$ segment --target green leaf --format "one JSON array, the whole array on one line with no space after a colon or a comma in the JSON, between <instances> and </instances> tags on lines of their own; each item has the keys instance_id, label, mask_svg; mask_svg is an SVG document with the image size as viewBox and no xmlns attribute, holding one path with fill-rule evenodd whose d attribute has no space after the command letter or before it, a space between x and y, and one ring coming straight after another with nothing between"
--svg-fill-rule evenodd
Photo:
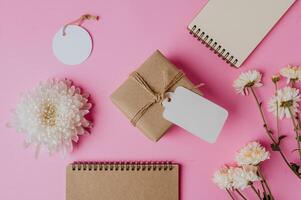
<instances>
[{"instance_id":1,"label":"green leaf","mask_svg":"<svg viewBox=\"0 0 301 200\"><path fill-rule=\"evenodd\" d=\"M294 163L290 163L291 167L291 168L295 173L299 174L299 172L300 166L298 164Z\"/></svg>"},{"instance_id":2,"label":"green leaf","mask_svg":"<svg viewBox=\"0 0 301 200\"><path fill-rule=\"evenodd\" d=\"M279 144L273 144L275 143L271 144L271 149L274 151L280 151Z\"/></svg>"}]
</instances>

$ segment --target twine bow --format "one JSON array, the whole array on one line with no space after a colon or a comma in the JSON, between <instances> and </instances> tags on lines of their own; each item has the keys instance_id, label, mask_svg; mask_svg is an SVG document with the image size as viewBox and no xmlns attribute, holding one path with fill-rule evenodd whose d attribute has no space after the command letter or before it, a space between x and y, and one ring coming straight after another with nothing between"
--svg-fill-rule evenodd
<instances>
[{"instance_id":1,"label":"twine bow","mask_svg":"<svg viewBox=\"0 0 301 200\"><path fill-rule=\"evenodd\" d=\"M166 71L163 71L163 82L164 86L162 91L158 92L155 91L151 89L151 88L148 84L138 72L134 72L129 76L134 80L146 91L146 92L152 96L152 100L144 105L133 117L130 121L135 127L139 120L146 112L150 107L157 103L161 104L164 99L166 94L177 82L181 80L184 75L185 74L181 71L180 71L176 74L172 80L167 83L167 76Z\"/></svg>"},{"instance_id":2,"label":"twine bow","mask_svg":"<svg viewBox=\"0 0 301 200\"><path fill-rule=\"evenodd\" d=\"M97 20L97 21L99 20L99 16L96 16L88 14L85 14L83 15L79 18L69 23L64 26L62 32L63 32L63 36L67 35L66 34L66 28L70 25L74 24L78 24L80 27L84 21L87 20Z\"/></svg>"}]
</instances>

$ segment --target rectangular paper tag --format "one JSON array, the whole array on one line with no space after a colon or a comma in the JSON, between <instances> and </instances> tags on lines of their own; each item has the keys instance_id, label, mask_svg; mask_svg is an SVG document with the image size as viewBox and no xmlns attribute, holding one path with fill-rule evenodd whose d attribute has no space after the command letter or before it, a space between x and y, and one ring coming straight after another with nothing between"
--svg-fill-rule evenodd
<instances>
[{"instance_id":1,"label":"rectangular paper tag","mask_svg":"<svg viewBox=\"0 0 301 200\"><path fill-rule=\"evenodd\" d=\"M223 108L219 106L199 95L183 87L177 87L174 93L169 93L169 99L165 99L162 104L164 108L163 117L167 120L181 127L191 133L210 143L214 143L216 140L228 116L228 112Z\"/></svg>"}]
</instances>

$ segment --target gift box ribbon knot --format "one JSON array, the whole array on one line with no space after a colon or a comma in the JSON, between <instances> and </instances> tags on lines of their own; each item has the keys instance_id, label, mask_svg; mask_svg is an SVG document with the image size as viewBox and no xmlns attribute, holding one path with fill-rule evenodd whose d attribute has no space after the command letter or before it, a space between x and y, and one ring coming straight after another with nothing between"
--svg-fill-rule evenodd
<instances>
[{"instance_id":1,"label":"gift box ribbon knot","mask_svg":"<svg viewBox=\"0 0 301 200\"><path fill-rule=\"evenodd\" d=\"M166 97L166 93L175 85L185 76L183 72L179 71L169 82L168 80L166 71L163 71L163 82L164 86L162 91L158 92L154 91L139 73L135 71L129 76L134 80L135 80L138 85L140 86L148 93L153 97L151 101L147 103L138 110L138 112L134 115L130 121L135 127L137 125L136 124L139 120L147 111L150 107L157 103L161 104L162 102Z\"/></svg>"}]
</instances>

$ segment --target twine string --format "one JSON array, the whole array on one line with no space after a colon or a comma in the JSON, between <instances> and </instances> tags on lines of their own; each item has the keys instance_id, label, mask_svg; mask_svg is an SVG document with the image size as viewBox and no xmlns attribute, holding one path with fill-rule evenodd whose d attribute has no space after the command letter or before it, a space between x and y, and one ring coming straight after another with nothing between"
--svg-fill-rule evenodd
<instances>
[{"instance_id":1,"label":"twine string","mask_svg":"<svg viewBox=\"0 0 301 200\"><path fill-rule=\"evenodd\" d=\"M130 121L135 127L139 120L146 112L150 107L157 103L162 103L162 102L165 98L166 93L176 84L183 78L184 74L181 70L176 74L172 80L168 82L167 79L167 75L166 71L163 71L163 81L164 87L163 85L163 90L159 92L154 91L149 85L138 72L135 71L129 76L138 83L146 92L152 96L152 100L139 109L138 111L133 117Z\"/></svg>"},{"instance_id":2,"label":"twine string","mask_svg":"<svg viewBox=\"0 0 301 200\"><path fill-rule=\"evenodd\" d=\"M64 26L62 32L64 37L66 34L66 30L69 25L77 24L77 25L81 26L84 21L89 20L94 20L98 21L99 20L99 16L89 14L85 14L83 15L77 19L73 21L68 23Z\"/></svg>"}]
</instances>

